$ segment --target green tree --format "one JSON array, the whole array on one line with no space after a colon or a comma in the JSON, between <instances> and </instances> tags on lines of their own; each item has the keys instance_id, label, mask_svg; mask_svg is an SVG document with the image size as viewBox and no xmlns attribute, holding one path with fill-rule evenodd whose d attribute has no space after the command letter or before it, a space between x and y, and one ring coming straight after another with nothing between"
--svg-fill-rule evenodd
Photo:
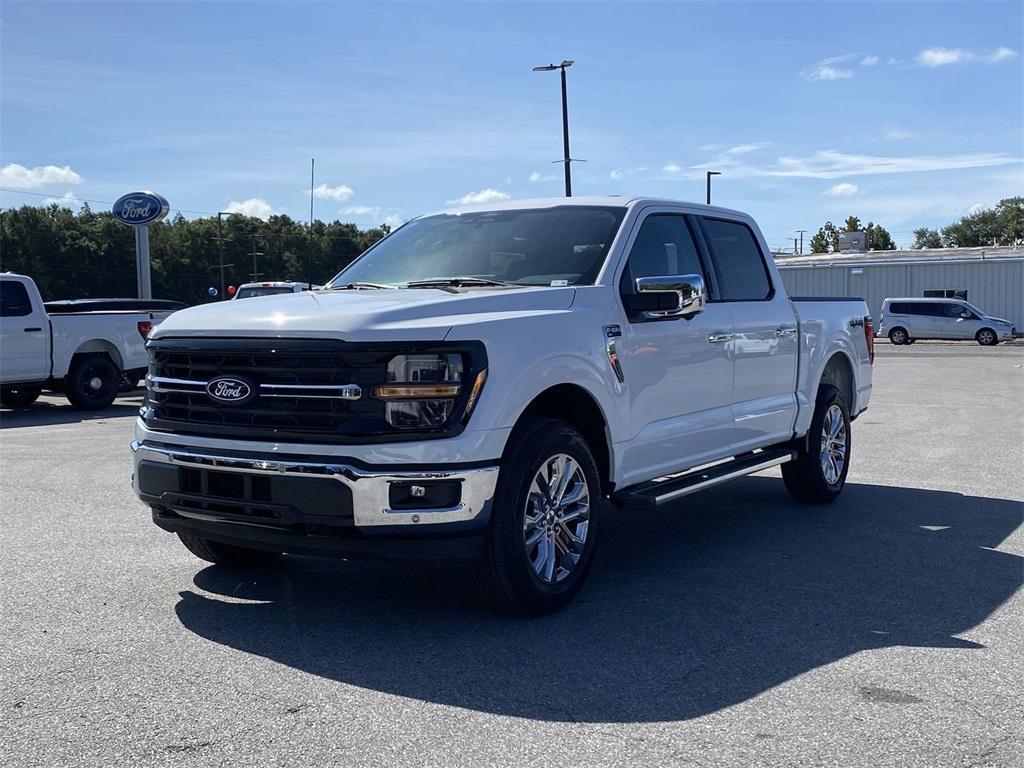
<instances>
[{"instance_id":1,"label":"green tree","mask_svg":"<svg viewBox=\"0 0 1024 768\"><path fill-rule=\"evenodd\" d=\"M831 221L827 221L810 240L810 248L812 253L824 253L835 252L839 250L839 231Z\"/></svg>"},{"instance_id":2,"label":"green tree","mask_svg":"<svg viewBox=\"0 0 1024 768\"><path fill-rule=\"evenodd\" d=\"M810 240L811 251L815 253L825 253L838 252L840 248L840 234L863 230L867 231L867 245L870 250L888 250L895 249L895 244L889 232L882 226L869 222L866 226L862 226L860 219L855 216L850 216L845 219L842 229L837 227L828 220Z\"/></svg>"},{"instance_id":3,"label":"green tree","mask_svg":"<svg viewBox=\"0 0 1024 768\"><path fill-rule=\"evenodd\" d=\"M1017 245L1024 244L1024 197L1018 196L1001 200L994 208L979 210L964 216L958 221L943 228L941 234L943 244L949 247L974 247L1000 245Z\"/></svg>"},{"instance_id":4,"label":"green tree","mask_svg":"<svg viewBox=\"0 0 1024 768\"><path fill-rule=\"evenodd\" d=\"M882 226L869 222L865 228L867 235L867 246L869 250L895 250L896 246L889 232Z\"/></svg>"},{"instance_id":5,"label":"green tree","mask_svg":"<svg viewBox=\"0 0 1024 768\"><path fill-rule=\"evenodd\" d=\"M924 227L913 230L915 238L912 249L934 248L938 248L942 247L942 242L940 234L937 230Z\"/></svg>"}]
</instances>

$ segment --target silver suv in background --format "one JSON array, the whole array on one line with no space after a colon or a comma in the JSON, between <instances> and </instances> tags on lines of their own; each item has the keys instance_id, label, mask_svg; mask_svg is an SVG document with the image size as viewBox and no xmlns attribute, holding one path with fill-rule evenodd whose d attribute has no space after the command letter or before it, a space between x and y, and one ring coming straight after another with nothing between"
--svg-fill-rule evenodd
<instances>
[{"instance_id":1,"label":"silver suv in background","mask_svg":"<svg viewBox=\"0 0 1024 768\"><path fill-rule=\"evenodd\" d=\"M887 336L893 344L908 344L919 339L975 340L982 345L989 346L1014 338L1015 328L1010 321L988 316L980 309L964 300L956 299L910 298L887 298L883 302L877 336Z\"/></svg>"}]
</instances>

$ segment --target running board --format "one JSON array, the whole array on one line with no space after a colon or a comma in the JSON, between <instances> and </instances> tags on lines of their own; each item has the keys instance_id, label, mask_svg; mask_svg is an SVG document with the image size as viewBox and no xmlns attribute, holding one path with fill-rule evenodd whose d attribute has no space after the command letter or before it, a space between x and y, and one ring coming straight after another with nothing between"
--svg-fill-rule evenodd
<instances>
[{"instance_id":1,"label":"running board","mask_svg":"<svg viewBox=\"0 0 1024 768\"><path fill-rule=\"evenodd\" d=\"M611 495L611 500L618 508L628 511L640 511L649 510L682 497L737 478L788 462L795 457L795 451L784 449L769 449L743 455L708 467L699 468L680 475L669 476L665 479L647 482Z\"/></svg>"}]
</instances>

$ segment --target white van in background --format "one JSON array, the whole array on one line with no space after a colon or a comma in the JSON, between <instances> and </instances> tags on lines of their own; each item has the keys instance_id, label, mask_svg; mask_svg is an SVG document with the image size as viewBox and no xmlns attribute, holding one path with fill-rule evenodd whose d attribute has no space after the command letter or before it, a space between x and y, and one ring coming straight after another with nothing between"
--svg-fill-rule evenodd
<instances>
[{"instance_id":1,"label":"white van in background","mask_svg":"<svg viewBox=\"0 0 1024 768\"><path fill-rule=\"evenodd\" d=\"M877 336L886 336L895 345L908 344L920 339L974 340L985 346L991 346L1014 338L1015 328L1010 321L989 316L977 307L961 299L912 298L887 298L883 302Z\"/></svg>"}]
</instances>

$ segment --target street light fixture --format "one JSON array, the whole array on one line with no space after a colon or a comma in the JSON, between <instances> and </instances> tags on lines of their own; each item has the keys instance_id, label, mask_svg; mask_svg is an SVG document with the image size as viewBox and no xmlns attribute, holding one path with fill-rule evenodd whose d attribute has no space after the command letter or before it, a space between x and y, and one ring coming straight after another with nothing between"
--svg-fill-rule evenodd
<instances>
[{"instance_id":1,"label":"street light fixture","mask_svg":"<svg viewBox=\"0 0 1024 768\"><path fill-rule=\"evenodd\" d=\"M559 64L552 64L533 67L534 72L560 71L562 106L563 138L563 144L564 154L563 159L565 182L565 197L571 197L571 175L570 166L571 162L569 144L567 100L566 69L574 64L574 60L564 60Z\"/></svg>"},{"instance_id":2,"label":"street light fixture","mask_svg":"<svg viewBox=\"0 0 1024 768\"><path fill-rule=\"evenodd\" d=\"M709 206L711 203L711 177L713 176L722 175L721 172L715 171L706 171L706 202Z\"/></svg>"}]
</instances>

